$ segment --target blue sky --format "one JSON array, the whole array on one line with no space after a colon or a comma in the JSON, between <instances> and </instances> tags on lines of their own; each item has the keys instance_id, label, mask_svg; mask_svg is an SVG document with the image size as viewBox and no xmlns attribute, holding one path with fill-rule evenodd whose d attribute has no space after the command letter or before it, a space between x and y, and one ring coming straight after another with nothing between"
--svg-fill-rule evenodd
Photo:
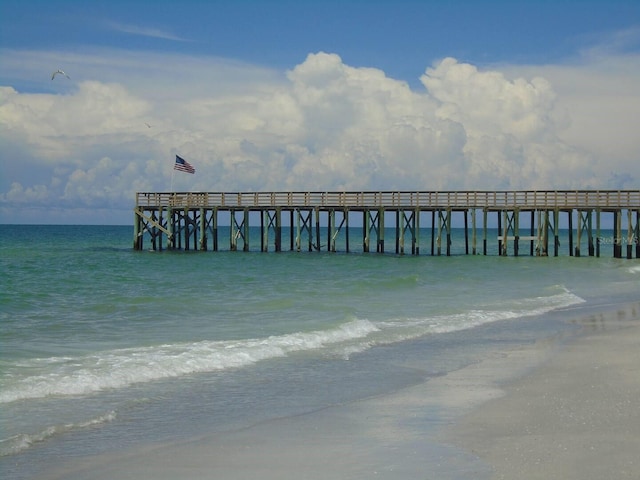
<instances>
[{"instance_id":1,"label":"blue sky","mask_svg":"<svg viewBox=\"0 0 640 480\"><path fill-rule=\"evenodd\" d=\"M494 63L550 63L575 56L578 50L597 43L615 32L635 26L640 22L640 8L635 1L544 0L534 1L432 1L428 0L370 1L198 1L127 1L95 2L97 1L2 1L1 46L9 48L39 49L43 47L70 50L91 46L219 56L285 70L294 67L310 53L321 51L336 53L349 65L379 68L392 77L414 83L433 60L449 56L478 65Z\"/></svg>"},{"instance_id":2,"label":"blue sky","mask_svg":"<svg viewBox=\"0 0 640 480\"><path fill-rule=\"evenodd\" d=\"M638 188L640 181L638 126L640 103L640 1L280 1L160 1L98 2L94 1L0 1L0 142L0 223L129 223L134 192L145 190L277 190ZM188 159L198 170L194 176L172 172L172 163L176 153ZM70 78L50 75L60 67Z\"/></svg>"}]
</instances>

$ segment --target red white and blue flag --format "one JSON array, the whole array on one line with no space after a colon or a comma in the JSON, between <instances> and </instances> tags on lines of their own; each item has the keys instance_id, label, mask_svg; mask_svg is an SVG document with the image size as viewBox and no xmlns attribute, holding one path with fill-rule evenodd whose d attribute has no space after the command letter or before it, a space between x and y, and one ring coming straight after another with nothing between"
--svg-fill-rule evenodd
<instances>
[{"instance_id":1,"label":"red white and blue flag","mask_svg":"<svg viewBox=\"0 0 640 480\"><path fill-rule=\"evenodd\" d=\"M174 167L174 170L176 170L192 174L196 173L195 172L195 168L187 161L180 157L181 156L176 155Z\"/></svg>"}]
</instances>

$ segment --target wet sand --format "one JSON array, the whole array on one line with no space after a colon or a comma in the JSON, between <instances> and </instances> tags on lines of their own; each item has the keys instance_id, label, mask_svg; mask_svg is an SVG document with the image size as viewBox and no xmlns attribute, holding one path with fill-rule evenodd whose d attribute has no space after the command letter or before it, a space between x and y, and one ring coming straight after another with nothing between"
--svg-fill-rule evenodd
<instances>
[{"instance_id":1,"label":"wet sand","mask_svg":"<svg viewBox=\"0 0 640 480\"><path fill-rule=\"evenodd\" d=\"M582 335L566 344L533 372L505 387L506 395L484 404L462 419L448 433L449 441L466 449L487 464L494 479L561 479L565 480L640 479L640 306L635 304L604 313L595 314L579 321L584 325Z\"/></svg>"}]
</instances>

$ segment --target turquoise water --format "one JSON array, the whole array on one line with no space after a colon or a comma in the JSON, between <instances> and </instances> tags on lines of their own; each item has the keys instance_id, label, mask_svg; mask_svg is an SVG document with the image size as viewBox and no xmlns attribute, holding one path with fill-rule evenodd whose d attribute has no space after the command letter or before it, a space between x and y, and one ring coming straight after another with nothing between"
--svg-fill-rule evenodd
<instances>
[{"instance_id":1,"label":"turquoise water","mask_svg":"<svg viewBox=\"0 0 640 480\"><path fill-rule=\"evenodd\" d=\"M72 226L0 226L0 231L0 325L0 470L5 478L30 478L55 461L60 465L83 456L139 447L152 442L172 442L215 431L229 431L270 418L292 415L391 391L465 365L496 345L524 343L569 327L546 314L581 305L596 305L639 299L640 265L637 260L614 259L605 247L600 258L567 256L565 232L560 257L465 256L461 232L454 232L453 256L432 257L423 245L420 256L369 253L287 252L169 252L133 251L131 227ZM430 357L428 370L406 368L413 356ZM259 231L253 232L251 244L260 249Z\"/></svg>"}]
</instances>

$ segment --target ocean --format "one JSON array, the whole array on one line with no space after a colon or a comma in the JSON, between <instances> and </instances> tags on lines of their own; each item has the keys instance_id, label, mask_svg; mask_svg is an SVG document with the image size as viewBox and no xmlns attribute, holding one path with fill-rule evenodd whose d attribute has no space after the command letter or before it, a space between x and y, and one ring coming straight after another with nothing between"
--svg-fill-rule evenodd
<instances>
[{"instance_id":1,"label":"ocean","mask_svg":"<svg viewBox=\"0 0 640 480\"><path fill-rule=\"evenodd\" d=\"M600 258L568 256L565 230L559 257L465 255L461 229L453 232L452 256L431 256L427 244L421 246L419 256L388 253L336 252L260 252L260 231L252 229L252 251L191 252L134 250L132 226L36 226L0 225L0 476L5 479L47 478L48 473L99 455L142 450L152 445L178 443L205 435L223 436L271 419L292 417L389 393L434 378L476 362L496 349L526 344L579 327L566 320L571 309L595 309L640 299L640 265L637 260L613 259L611 245L603 245ZM448 415L443 409L433 409L433 426ZM421 232L421 242L430 242L430 232Z\"/></svg>"}]
</instances>

